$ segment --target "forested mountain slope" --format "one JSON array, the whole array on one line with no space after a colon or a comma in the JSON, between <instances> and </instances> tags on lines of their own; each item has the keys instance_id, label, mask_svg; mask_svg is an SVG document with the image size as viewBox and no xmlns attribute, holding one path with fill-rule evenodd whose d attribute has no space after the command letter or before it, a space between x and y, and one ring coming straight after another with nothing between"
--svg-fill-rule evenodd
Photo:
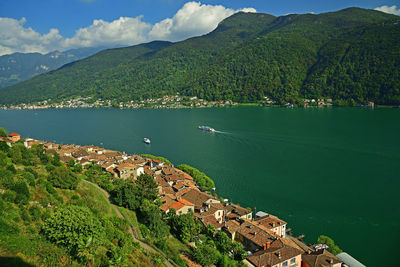
<instances>
[{"instance_id":1,"label":"forested mountain slope","mask_svg":"<svg viewBox=\"0 0 400 267\"><path fill-rule=\"evenodd\" d=\"M400 56L400 17L383 13L378 11L358 8L350 8L340 11L316 15L312 14L297 15L293 14L279 17L258 13L238 13L226 19L211 33L176 43L156 42L129 47L104 51L86 59L67 65L57 70L7 88L0 90L0 104L24 103L48 99L59 99L77 96L93 96L104 99L137 100L179 92L186 95L193 95L210 100L221 100L230 99L240 102L255 101L267 96L281 103L298 101L302 98L328 97L340 101L363 103L367 101L373 101L383 104L400 104L399 90L400 86L399 68Z\"/></svg>"}]
</instances>

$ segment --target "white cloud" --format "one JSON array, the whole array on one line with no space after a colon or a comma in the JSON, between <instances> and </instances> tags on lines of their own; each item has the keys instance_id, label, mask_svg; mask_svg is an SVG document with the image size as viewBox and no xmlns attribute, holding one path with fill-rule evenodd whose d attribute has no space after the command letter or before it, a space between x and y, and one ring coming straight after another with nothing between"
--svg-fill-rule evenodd
<instances>
[{"instance_id":1,"label":"white cloud","mask_svg":"<svg viewBox=\"0 0 400 267\"><path fill-rule=\"evenodd\" d=\"M26 23L26 19L17 20L10 18L0 18L0 55L16 52L41 52L41 53L54 50L59 48L62 37L57 29L50 29L49 33L45 34L41 34L35 31L31 28L25 28L24 25Z\"/></svg>"},{"instance_id":2,"label":"white cloud","mask_svg":"<svg viewBox=\"0 0 400 267\"><path fill-rule=\"evenodd\" d=\"M219 22L235 13L240 11L247 12L257 12L252 8L246 8L238 10L234 10L220 5L208 5L197 2L188 2L171 18L167 18L153 25L142 20L144 16L132 17L121 17L113 21L109 22L99 19L93 21L92 25L78 29L73 37L69 38L62 37L57 29L52 29L46 34L41 34L30 28L23 27L27 19L16 20L11 18L0 18L0 55L18 52L36 52L45 53L56 50L66 50L72 48L87 47L125 45L133 45L154 40L158 40L179 41L191 37L205 34L215 29ZM95 1L93 0L80 0L83 1Z\"/></svg>"},{"instance_id":3,"label":"white cloud","mask_svg":"<svg viewBox=\"0 0 400 267\"><path fill-rule=\"evenodd\" d=\"M396 8L398 7L395 5L394 5L390 7L385 5L380 7L375 8L375 10L381 11L387 13L396 15L400 16L400 8Z\"/></svg>"},{"instance_id":4,"label":"white cloud","mask_svg":"<svg viewBox=\"0 0 400 267\"><path fill-rule=\"evenodd\" d=\"M215 29L220 21L239 11L250 12L256 12L255 9L249 8L239 10L235 10L218 5L217 6L201 4L200 2L188 2L175 14L173 18L167 18L160 22L155 24L149 34L150 39L157 39L162 40L177 41L207 33Z\"/></svg>"},{"instance_id":5,"label":"white cloud","mask_svg":"<svg viewBox=\"0 0 400 267\"><path fill-rule=\"evenodd\" d=\"M76 31L75 35L71 38L67 38L62 43L63 48L82 47L101 46L116 45L131 45L147 41L147 34L151 27L151 24L142 21L142 16L134 18L126 17L120 17L119 19L109 22L102 20L94 20L92 25L86 28L82 28Z\"/></svg>"}]
</instances>

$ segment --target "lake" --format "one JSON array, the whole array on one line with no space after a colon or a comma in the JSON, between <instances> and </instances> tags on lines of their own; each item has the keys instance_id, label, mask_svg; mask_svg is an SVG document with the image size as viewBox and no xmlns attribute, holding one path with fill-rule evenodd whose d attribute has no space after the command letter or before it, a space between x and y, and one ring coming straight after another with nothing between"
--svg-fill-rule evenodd
<instances>
[{"instance_id":1,"label":"lake","mask_svg":"<svg viewBox=\"0 0 400 267\"><path fill-rule=\"evenodd\" d=\"M387 261L385 266L396 266L398 260L396 256L398 240L400 236L400 192L400 109L325 108L296 109L250 107L218 108L162 110L145 109L135 110L103 109L69 109L0 111L0 124L11 132L15 131L30 137L59 143L92 144L129 153L147 153L164 156L176 164L187 163L206 173L215 181L218 194L245 207L252 207L278 216L288 222L288 227L292 228L295 235L305 234L307 242L314 242L320 234L329 235L344 250L366 265L371 266L382 266L382 260ZM207 125L215 128L218 132L209 134L196 128L200 125ZM143 137L151 138L151 145L143 144Z\"/></svg>"}]
</instances>

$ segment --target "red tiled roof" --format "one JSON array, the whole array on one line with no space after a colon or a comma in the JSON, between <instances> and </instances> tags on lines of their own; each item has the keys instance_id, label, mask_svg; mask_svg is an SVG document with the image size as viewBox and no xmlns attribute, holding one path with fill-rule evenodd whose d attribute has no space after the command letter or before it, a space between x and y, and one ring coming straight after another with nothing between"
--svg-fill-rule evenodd
<instances>
[{"instance_id":1,"label":"red tiled roof","mask_svg":"<svg viewBox=\"0 0 400 267\"><path fill-rule=\"evenodd\" d=\"M20 134L16 133L12 133L8 135L11 137L14 136L20 136Z\"/></svg>"}]
</instances>

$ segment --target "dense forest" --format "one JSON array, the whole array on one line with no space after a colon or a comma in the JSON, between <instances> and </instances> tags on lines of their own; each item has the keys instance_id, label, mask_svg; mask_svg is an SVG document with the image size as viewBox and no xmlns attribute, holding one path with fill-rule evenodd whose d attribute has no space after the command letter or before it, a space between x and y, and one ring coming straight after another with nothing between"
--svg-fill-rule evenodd
<instances>
[{"instance_id":1,"label":"dense forest","mask_svg":"<svg viewBox=\"0 0 400 267\"><path fill-rule=\"evenodd\" d=\"M373 10L357 8L349 8L340 11L320 14L292 14L279 17L258 13L238 13L222 21L215 30L208 34L175 43L159 41L125 48L106 50L83 60L68 64L57 70L0 90L0 104L28 103L47 99L58 100L79 96L90 96L103 99L116 99L120 101L138 100L178 93L189 96L196 96L208 100L233 100L237 102L255 102L266 96L281 104L288 102L296 103L305 98L331 98L338 103L362 103L373 101L379 104L400 105L400 99L400 17Z\"/></svg>"}]
</instances>

